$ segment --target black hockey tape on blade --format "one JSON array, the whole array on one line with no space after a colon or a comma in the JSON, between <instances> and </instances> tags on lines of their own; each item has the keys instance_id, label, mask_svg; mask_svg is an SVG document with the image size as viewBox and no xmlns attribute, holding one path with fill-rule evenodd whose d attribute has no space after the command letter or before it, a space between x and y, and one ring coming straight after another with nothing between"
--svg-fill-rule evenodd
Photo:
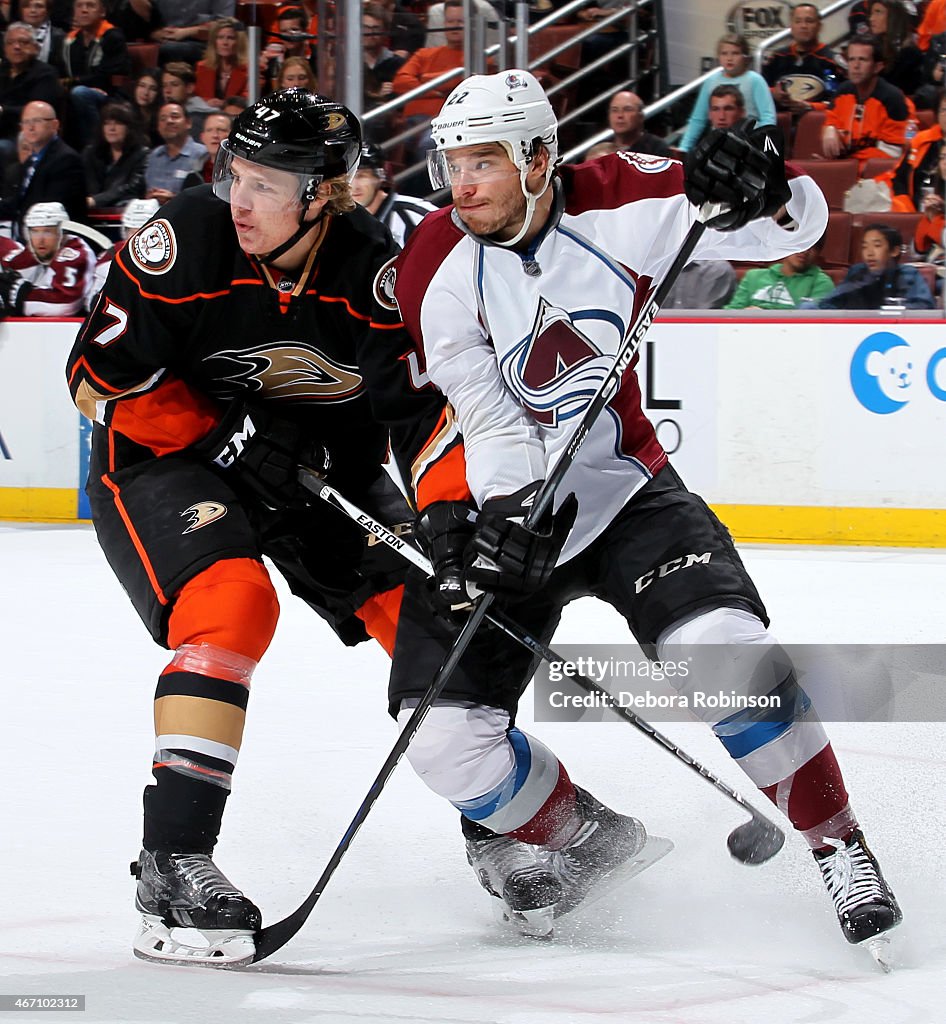
<instances>
[{"instance_id":1,"label":"black hockey tape on blade","mask_svg":"<svg viewBox=\"0 0 946 1024\"><path fill-rule=\"evenodd\" d=\"M784 832L774 824L753 818L732 831L727 840L727 845L732 857L743 864L754 865L765 863L776 855L781 849L785 841Z\"/></svg>"}]
</instances>

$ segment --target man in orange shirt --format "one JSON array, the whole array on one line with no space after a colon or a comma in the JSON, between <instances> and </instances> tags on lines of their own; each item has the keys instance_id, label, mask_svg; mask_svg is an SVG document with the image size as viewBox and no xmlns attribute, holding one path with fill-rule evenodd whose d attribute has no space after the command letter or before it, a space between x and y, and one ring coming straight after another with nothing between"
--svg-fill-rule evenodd
<instances>
[{"instance_id":1,"label":"man in orange shirt","mask_svg":"<svg viewBox=\"0 0 946 1024\"><path fill-rule=\"evenodd\" d=\"M915 114L912 104L899 89L879 77L884 62L879 41L873 36L851 39L847 53L849 81L841 86L828 108L822 135L822 148L825 156L831 159L853 156L862 164L871 157L899 158L903 153L907 123Z\"/></svg>"},{"instance_id":2,"label":"man in orange shirt","mask_svg":"<svg viewBox=\"0 0 946 1024\"><path fill-rule=\"evenodd\" d=\"M424 124L439 113L447 96L464 76L464 20L462 2L448 2L444 9L444 33L448 43L444 46L423 48L416 51L397 72L392 83L394 94L401 95L435 79L451 69L456 69L456 76L406 104L404 111L408 127ZM422 132L408 142L407 157L409 165L421 159L427 150L434 146L428 132ZM489 71L495 71L491 61Z\"/></svg>"}]
</instances>

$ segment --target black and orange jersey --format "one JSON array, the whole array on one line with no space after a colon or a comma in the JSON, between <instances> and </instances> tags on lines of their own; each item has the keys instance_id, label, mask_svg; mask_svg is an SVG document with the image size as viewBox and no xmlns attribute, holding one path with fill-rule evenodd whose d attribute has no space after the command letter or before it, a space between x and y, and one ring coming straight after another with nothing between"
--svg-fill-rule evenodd
<instances>
[{"instance_id":1,"label":"black and orange jersey","mask_svg":"<svg viewBox=\"0 0 946 1024\"><path fill-rule=\"evenodd\" d=\"M915 113L912 103L900 90L879 77L871 94L865 101L861 101L853 84L847 81L839 89L826 114L825 125L836 128L841 136L844 148L843 155L865 160L871 157L900 157L906 141L907 122Z\"/></svg>"},{"instance_id":2,"label":"black and orange jersey","mask_svg":"<svg viewBox=\"0 0 946 1024\"><path fill-rule=\"evenodd\" d=\"M811 102L828 100L847 78L846 70L838 63L835 53L822 43L809 51L799 52L794 41L788 48L772 53L760 71L771 88L784 79L790 80L784 86L793 99Z\"/></svg>"},{"instance_id":3,"label":"black and orange jersey","mask_svg":"<svg viewBox=\"0 0 946 1024\"><path fill-rule=\"evenodd\" d=\"M307 426L331 451L339 486L364 484L375 478L387 454L389 435L403 473L438 435L447 417L443 397L427 380L388 286L386 266L397 250L385 229L360 207L350 214L324 217L313 231L314 247L303 269L293 277L281 275L240 250L228 206L203 186L181 193L117 252L103 287L77 337L66 369L70 388L79 410L108 430L109 469L182 451L206 435L219 421L224 405L235 398L263 404ZM106 443L100 427L95 444Z\"/></svg>"}]
</instances>

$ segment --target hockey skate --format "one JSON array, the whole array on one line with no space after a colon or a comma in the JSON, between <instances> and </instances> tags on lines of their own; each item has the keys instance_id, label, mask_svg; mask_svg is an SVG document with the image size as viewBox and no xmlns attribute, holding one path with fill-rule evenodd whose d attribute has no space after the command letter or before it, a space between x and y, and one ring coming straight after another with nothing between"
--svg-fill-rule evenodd
<instances>
[{"instance_id":1,"label":"hockey skate","mask_svg":"<svg viewBox=\"0 0 946 1024\"><path fill-rule=\"evenodd\" d=\"M550 937L554 923L555 907L562 894L561 883L550 868L543 863L534 847L501 834L492 834L487 836L466 839L467 859L484 889L494 898L494 908L501 920L512 923L521 934L538 938Z\"/></svg>"},{"instance_id":2,"label":"hockey skate","mask_svg":"<svg viewBox=\"0 0 946 1024\"><path fill-rule=\"evenodd\" d=\"M141 851L138 861L131 864L131 873L137 878L136 907L142 914L141 924L133 944L134 956L154 962L227 968L243 966L252 962L255 952L254 934L261 926L261 913L219 870L208 854Z\"/></svg>"},{"instance_id":3,"label":"hockey skate","mask_svg":"<svg viewBox=\"0 0 946 1024\"><path fill-rule=\"evenodd\" d=\"M654 838L650 853L646 853L648 838L644 825L635 818L618 814L599 802L589 793L576 786L576 798L583 825L562 849L545 852L546 860L562 883L563 894L555 908L556 918L568 913L590 898L598 898L670 851L672 844L669 840Z\"/></svg>"},{"instance_id":4,"label":"hockey skate","mask_svg":"<svg viewBox=\"0 0 946 1024\"><path fill-rule=\"evenodd\" d=\"M888 931L901 922L902 913L894 895L886 883L876 859L868 847L861 831L856 829L846 843L839 840L825 839L832 849L813 852L823 878L834 903L842 931L849 943L865 946L884 971L891 969Z\"/></svg>"}]
</instances>

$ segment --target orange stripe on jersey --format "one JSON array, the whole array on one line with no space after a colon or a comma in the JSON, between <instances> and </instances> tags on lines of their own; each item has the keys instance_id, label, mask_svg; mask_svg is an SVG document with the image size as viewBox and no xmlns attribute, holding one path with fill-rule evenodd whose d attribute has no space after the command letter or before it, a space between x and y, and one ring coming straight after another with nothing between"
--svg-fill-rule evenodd
<instances>
[{"instance_id":1,"label":"orange stripe on jersey","mask_svg":"<svg viewBox=\"0 0 946 1024\"><path fill-rule=\"evenodd\" d=\"M365 314L360 313L353 309L348 299L342 296L334 296L318 295L319 300L323 302L339 302L344 304L349 314L353 317L357 319L370 322L371 320L370 316ZM314 294L314 292L310 292L306 294Z\"/></svg>"},{"instance_id":2,"label":"orange stripe on jersey","mask_svg":"<svg viewBox=\"0 0 946 1024\"><path fill-rule=\"evenodd\" d=\"M232 280L229 287L210 293L199 292L191 295L177 298L172 298L145 291L141 283L128 269L121 258L122 251L116 255L114 262L118 264L123 273L136 285L139 293L142 297L172 305L185 304L201 299L214 299L230 294L233 286L243 285L263 286L263 281L251 279L238 279Z\"/></svg>"},{"instance_id":3,"label":"orange stripe on jersey","mask_svg":"<svg viewBox=\"0 0 946 1024\"><path fill-rule=\"evenodd\" d=\"M426 471L416 485L417 505L420 510L437 501L471 501L472 494L467 483L466 474L465 451L459 442Z\"/></svg>"},{"instance_id":4,"label":"orange stripe on jersey","mask_svg":"<svg viewBox=\"0 0 946 1024\"><path fill-rule=\"evenodd\" d=\"M400 330L404 328L403 322L388 324L379 323L374 320L370 321L370 328L381 330Z\"/></svg>"},{"instance_id":5,"label":"orange stripe on jersey","mask_svg":"<svg viewBox=\"0 0 946 1024\"><path fill-rule=\"evenodd\" d=\"M391 590L374 595L365 602L354 614L364 622L367 633L377 640L389 655L393 657L397 623L404 590L403 584Z\"/></svg>"},{"instance_id":6,"label":"orange stripe on jersey","mask_svg":"<svg viewBox=\"0 0 946 1024\"><path fill-rule=\"evenodd\" d=\"M102 482L113 494L116 508L127 529L130 538L137 552L159 602L163 605L168 604L168 599L159 584L153 567L141 541L133 525L121 498L119 487L106 476L102 476Z\"/></svg>"}]
</instances>

